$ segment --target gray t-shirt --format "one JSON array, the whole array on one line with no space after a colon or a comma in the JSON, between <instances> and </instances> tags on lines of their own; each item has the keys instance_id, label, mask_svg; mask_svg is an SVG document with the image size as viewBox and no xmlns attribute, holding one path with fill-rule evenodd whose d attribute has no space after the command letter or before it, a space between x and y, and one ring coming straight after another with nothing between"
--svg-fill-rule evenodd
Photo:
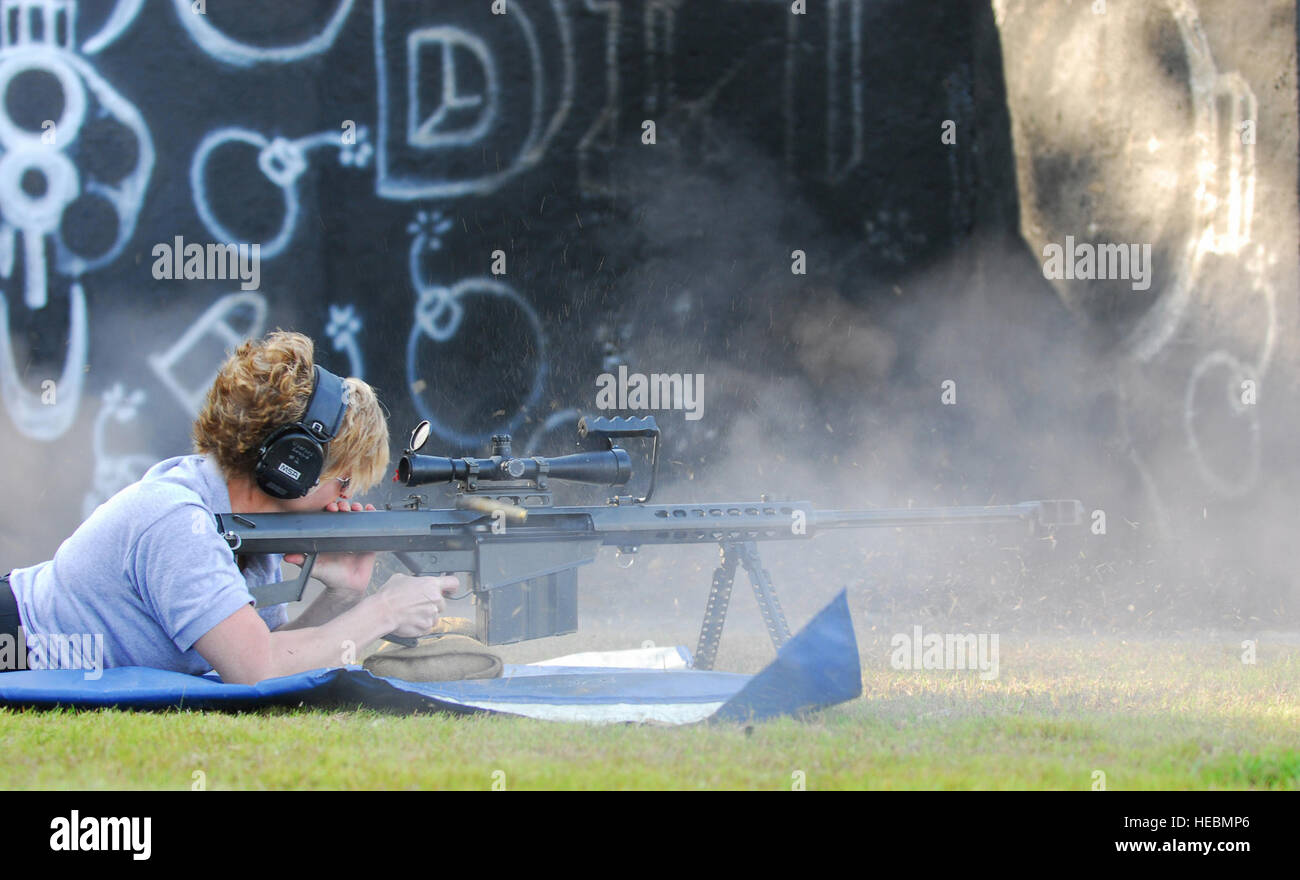
<instances>
[{"instance_id":1,"label":"gray t-shirt","mask_svg":"<svg viewBox=\"0 0 1300 880\"><path fill-rule=\"evenodd\" d=\"M143 478L105 501L59 548L51 561L12 571L11 582L27 635L103 634L104 667L143 666L201 675L212 667L193 648L195 641L252 600L249 587L281 581L281 555L250 556L242 574L228 545L218 534L213 514L231 512L225 479L215 463L199 455L169 458L150 468ZM287 622L287 606L279 605L258 611L272 631Z\"/></svg>"}]
</instances>

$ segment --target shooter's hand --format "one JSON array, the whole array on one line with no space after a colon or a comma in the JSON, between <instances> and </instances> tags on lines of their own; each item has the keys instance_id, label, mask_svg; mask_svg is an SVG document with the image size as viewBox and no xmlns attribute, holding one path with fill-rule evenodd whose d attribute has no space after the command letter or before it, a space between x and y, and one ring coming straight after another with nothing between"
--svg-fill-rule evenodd
<instances>
[{"instance_id":1,"label":"shooter's hand","mask_svg":"<svg viewBox=\"0 0 1300 880\"><path fill-rule=\"evenodd\" d=\"M446 597L453 595L460 589L460 580L454 576L423 576L419 577L394 574L376 594L387 606L394 622L391 634L406 638L414 638L428 633L446 609Z\"/></svg>"},{"instance_id":2,"label":"shooter's hand","mask_svg":"<svg viewBox=\"0 0 1300 880\"><path fill-rule=\"evenodd\" d=\"M338 552L318 554L310 576L319 580L330 590L338 594L360 596L367 588L372 577L376 556L374 552ZM344 513L374 511L374 506L370 504L363 506L358 502L345 502L331 501L323 510ZM306 559L302 553L285 554L284 559L288 563L301 566Z\"/></svg>"}]
</instances>

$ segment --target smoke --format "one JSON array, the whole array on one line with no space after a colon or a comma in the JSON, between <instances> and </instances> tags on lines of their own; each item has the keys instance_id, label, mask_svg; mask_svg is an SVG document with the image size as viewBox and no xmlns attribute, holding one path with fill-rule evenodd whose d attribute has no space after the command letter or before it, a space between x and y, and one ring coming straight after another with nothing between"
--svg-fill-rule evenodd
<instances>
[{"instance_id":1,"label":"smoke","mask_svg":"<svg viewBox=\"0 0 1300 880\"><path fill-rule=\"evenodd\" d=\"M618 176L627 188L629 236L611 234L606 246L637 264L610 295L625 343L615 357L635 371L703 374L709 407L698 424L672 412L657 413L667 448L657 501L796 499L834 508L1004 504L1037 499L1080 499L1086 512L1082 526L1043 534L988 528L846 531L802 541L759 545L795 629L844 586L864 635L921 620L972 631L1158 632L1205 626L1239 629L1293 625L1299 596L1281 537L1294 529L1295 466L1257 437L1271 477L1232 497L1207 481L1189 449L1189 437L1231 459L1250 454L1240 409L1223 393L1231 376L1204 376L1213 403L1188 398L1188 368L1213 350L1224 324L1207 309L1183 327L1174 353L1155 363L1139 363L1115 346L1116 329L1069 308L1043 276L1042 264L1019 236L984 230L954 242L943 258L889 278L853 270L854 237L822 219L769 159L730 140L728 160L715 174L630 158ZM603 560L584 572L584 615L631 645L638 637L693 642L717 556L713 547L658 547L641 550L642 564L624 571ZM744 659L763 655L763 629L742 574L738 574L728 635ZM1206 303L1231 301L1232 276L1207 276ZM1278 402L1265 418L1270 437L1287 436L1294 420ZM792 252L808 254L808 275L792 274ZM1189 417L1210 422L1188 430Z\"/></svg>"}]
</instances>

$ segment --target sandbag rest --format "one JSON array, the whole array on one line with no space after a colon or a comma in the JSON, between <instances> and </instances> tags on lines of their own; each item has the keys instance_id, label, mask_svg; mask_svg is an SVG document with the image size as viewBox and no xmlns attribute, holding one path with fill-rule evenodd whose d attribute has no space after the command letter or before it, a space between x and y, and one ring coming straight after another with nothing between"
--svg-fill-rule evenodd
<instances>
[{"instance_id":1,"label":"sandbag rest","mask_svg":"<svg viewBox=\"0 0 1300 880\"><path fill-rule=\"evenodd\" d=\"M364 660L363 667L374 675L407 681L426 682L454 681L496 678L501 677L504 665L501 657L490 651L486 645L469 636L453 633L435 633L420 638L416 647L400 647L387 643L378 651Z\"/></svg>"}]
</instances>

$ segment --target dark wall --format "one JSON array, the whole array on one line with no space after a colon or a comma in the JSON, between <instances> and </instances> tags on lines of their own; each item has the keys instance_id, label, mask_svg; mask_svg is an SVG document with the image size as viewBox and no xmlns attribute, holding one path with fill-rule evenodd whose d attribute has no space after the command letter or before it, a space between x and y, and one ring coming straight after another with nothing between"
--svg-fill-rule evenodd
<instances>
[{"instance_id":1,"label":"dark wall","mask_svg":"<svg viewBox=\"0 0 1300 880\"><path fill-rule=\"evenodd\" d=\"M742 386L798 374L814 395L838 393L795 349L792 326L803 306L873 309L905 275L934 264L971 270L960 250L979 228L1005 237L1018 223L995 26L984 4L811 0L802 16L784 2L654 2L650 0L510 0L499 17L488 0L447 2L210 0L201 16L182 0L30 4L34 15L58 14L52 32L6 22L4 112L30 135L22 149L55 151L78 172L77 194L44 233L10 201L1 283L9 322L2 449L20 502L2 513L5 565L43 559L86 512L158 458L185 451L197 400L227 348L240 337L282 326L312 334L324 365L374 383L391 411L395 442L417 416L435 419L447 450L471 451L497 429L533 437L552 416L555 433L533 438L539 450L570 432L573 410L591 410L597 373L622 361L642 371L704 372L714 381L707 418L697 424L665 414L679 464L725 433L726 420L755 403ZM236 280L157 280L155 245L260 242L260 287L244 292ZM892 357L849 363L857 388L901 367ZM12 165L53 189L71 187L37 157ZM808 252L809 275L791 275L791 250ZM54 144L37 144L44 119L60 120ZM958 149L940 142L942 120L957 122ZM506 274L490 273L494 250L505 252ZM642 143L644 121L656 123L656 144Z\"/></svg>"}]
</instances>

